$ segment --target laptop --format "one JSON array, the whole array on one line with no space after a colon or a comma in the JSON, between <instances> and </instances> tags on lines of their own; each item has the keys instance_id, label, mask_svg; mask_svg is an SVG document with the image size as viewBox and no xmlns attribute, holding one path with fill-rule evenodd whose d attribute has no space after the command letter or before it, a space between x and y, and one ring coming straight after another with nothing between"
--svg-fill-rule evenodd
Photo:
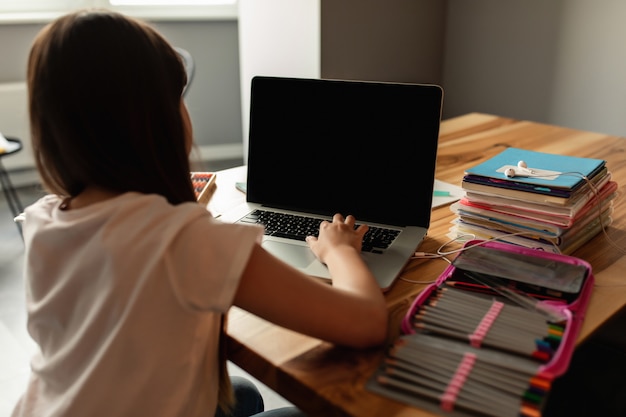
<instances>
[{"instance_id":1,"label":"laptop","mask_svg":"<svg viewBox=\"0 0 626 417\"><path fill-rule=\"evenodd\" d=\"M304 240L306 234L316 234L321 220L330 220L335 213L355 215L358 224L367 223L371 230L364 239L362 257L370 268L383 292L389 289L424 238L429 227L443 94L442 88L436 85L257 76L252 79L251 90L246 203L223 215L223 220L231 222L260 223L267 227L262 245L271 253L311 276L330 279L327 267L316 259ZM295 231L283 232L274 229L296 220Z\"/></svg>"}]
</instances>

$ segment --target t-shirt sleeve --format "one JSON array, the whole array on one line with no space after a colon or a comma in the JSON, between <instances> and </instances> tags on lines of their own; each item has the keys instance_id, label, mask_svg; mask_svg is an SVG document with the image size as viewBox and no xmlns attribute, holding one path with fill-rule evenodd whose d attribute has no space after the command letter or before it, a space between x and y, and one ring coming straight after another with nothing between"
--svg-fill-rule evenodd
<instances>
[{"instance_id":1,"label":"t-shirt sleeve","mask_svg":"<svg viewBox=\"0 0 626 417\"><path fill-rule=\"evenodd\" d=\"M202 216L188 224L174 241L167 262L174 292L184 307L197 311L215 311L226 312L232 304L243 271L247 263L254 245L261 242L263 229L256 226L223 223L208 216Z\"/></svg>"}]
</instances>

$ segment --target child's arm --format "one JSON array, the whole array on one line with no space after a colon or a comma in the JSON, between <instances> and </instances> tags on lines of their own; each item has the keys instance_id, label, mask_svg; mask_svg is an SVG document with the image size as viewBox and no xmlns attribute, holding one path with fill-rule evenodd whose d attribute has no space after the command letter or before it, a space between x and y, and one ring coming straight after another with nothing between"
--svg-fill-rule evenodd
<instances>
[{"instance_id":1,"label":"child's arm","mask_svg":"<svg viewBox=\"0 0 626 417\"><path fill-rule=\"evenodd\" d=\"M257 245L254 249L241 279L235 298L236 305L278 325L325 340L342 345L362 348L382 344L387 336L388 313L382 292L360 255L360 246L366 227L354 230L354 219L351 215L344 221L342 216L336 215L332 223L326 222L321 225L319 238L307 240L313 251L329 267L334 285L329 285L306 275L279 260Z\"/></svg>"}]
</instances>

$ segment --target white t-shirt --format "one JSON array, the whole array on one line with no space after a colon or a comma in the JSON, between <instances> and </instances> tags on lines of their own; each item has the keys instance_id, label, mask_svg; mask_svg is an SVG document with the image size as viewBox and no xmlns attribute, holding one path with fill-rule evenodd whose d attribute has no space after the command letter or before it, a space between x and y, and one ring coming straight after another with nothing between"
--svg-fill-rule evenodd
<instances>
[{"instance_id":1,"label":"white t-shirt","mask_svg":"<svg viewBox=\"0 0 626 417\"><path fill-rule=\"evenodd\" d=\"M216 407L218 380L218 338L221 316L232 304L235 292L254 243L261 240L261 228L220 223L198 204L190 203L172 206L162 197L131 192L84 208L65 211L58 209L62 201L56 196L46 196L25 210L23 230L26 247L25 271L29 333L42 349L31 361L32 374L26 391L13 413L13 417L32 416L118 416L212 416Z\"/></svg>"}]
</instances>

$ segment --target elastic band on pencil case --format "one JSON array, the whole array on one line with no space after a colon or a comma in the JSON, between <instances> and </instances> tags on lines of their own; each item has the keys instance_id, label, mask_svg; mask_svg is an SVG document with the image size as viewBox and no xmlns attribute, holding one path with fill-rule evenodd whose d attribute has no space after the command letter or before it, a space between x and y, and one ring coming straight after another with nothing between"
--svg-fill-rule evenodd
<instances>
[{"instance_id":1,"label":"elastic band on pencil case","mask_svg":"<svg viewBox=\"0 0 626 417\"><path fill-rule=\"evenodd\" d=\"M473 367L476 360L476 355L467 351L463 356L463 358L440 399L440 404L442 409L449 412L453 410L459 393L466 381Z\"/></svg>"},{"instance_id":2,"label":"elastic band on pencil case","mask_svg":"<svg viewBox=\"0 0 626 417\"><path fill-rule=\"evenodd\" d=\"M470 343L473 347L480 348L481 345L489 330L498 316L502 309L504 305L502 302L496 301L494 300L491 306L487 312L483 317L477 327L473 333L469 335L469 339Z\"/></svg>"}]
</instances>

